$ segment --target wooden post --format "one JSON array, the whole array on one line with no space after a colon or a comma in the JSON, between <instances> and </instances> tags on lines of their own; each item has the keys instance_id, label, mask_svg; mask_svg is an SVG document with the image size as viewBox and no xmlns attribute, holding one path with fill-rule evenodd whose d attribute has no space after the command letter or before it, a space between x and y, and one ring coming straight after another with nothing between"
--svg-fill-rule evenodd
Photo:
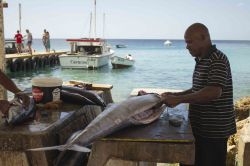
<instances>
[{"instance_id":1,"label":"wooden post","mask_svg":"<svg viewBox=\"0 0 250 166\"><path fill-rule=\"evenodd\" d=\"M4 45L5 41L4 34L4 26L3 9L4 7L8 7L8 4L4 2L1 1L3 0L0 0L0 70L4 72L5 72L5 49ZM7 93L5 89L0 85L0 100L2 99L6 99L7 97Z\"/></svg>"}]
</instances>

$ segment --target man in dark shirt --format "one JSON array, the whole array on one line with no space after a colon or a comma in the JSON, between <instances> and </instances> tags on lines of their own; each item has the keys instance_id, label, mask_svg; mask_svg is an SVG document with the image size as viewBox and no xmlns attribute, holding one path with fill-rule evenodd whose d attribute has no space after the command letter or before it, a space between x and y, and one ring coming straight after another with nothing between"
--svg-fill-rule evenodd
<instances>
[{"instance_id":1,"label":"man in dark shirt","mask_svg":"<svg viewBox=\"0 0 250 166\"><path fill-rule=\"evenodd\" d=\"M24 106L26 106L26 108L29 104L29 98L26 94L22 93L22 91L17 87L13 81L9 78L0 70L0 83L2 86L16 95L20 98L22 99ZM0 98L0 110L3 114L7 114L8 110L10 106L10 103L6 100L1 100Z\"/></svg>"},{"instance_id":2,"label":"man in dark shirt","mask_svg":"<svg viewBox=\"0 0 250 166\"><path fill-rule=\"evenodd\" d=\"M230 64L225 54L218 50L215 45L212 45L209 32L206 26L200 23L194 23L185 32L185 36L186 47L195 59L196 63L193 75L193 83L192 88L182 92L176 93L163 93L162 96L163 102L169 106L173 107L181 103L189 103L189 117L192 129L195 139L195 166L226 166L227 141L229 136L235 133L236 131L235 115L233 107L233 90Z\"/></svg>"}]
</instances>

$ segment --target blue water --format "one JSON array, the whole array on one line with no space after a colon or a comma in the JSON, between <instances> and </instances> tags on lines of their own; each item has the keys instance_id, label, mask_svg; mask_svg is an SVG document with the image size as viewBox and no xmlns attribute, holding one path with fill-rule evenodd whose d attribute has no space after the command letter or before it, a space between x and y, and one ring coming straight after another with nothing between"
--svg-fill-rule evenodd
<instances>
[{"instance_id":1,"label":"blue water","mask_svg":"<svg viewBox=\"0 0 250 166\"><path fill-rule=\"evenodd\" d=\"M194 64L194 60L185 48L185 42L182 40L172 40L172 47L163 47L164 40L115 40L113 39L108 41L113 47L115 51L115 55L124 56L128 53L132 55L136 62L134 67L125 69L112 69L111 64L97 70L62 69L58 66L53 68L48 68L44 70L23 73L25 72L12 73L8 72L8 74L21 89L27 88L31 86L31 79L35 76L54 76L59 77L66 81L73 79L86 81L94 83L105 83L113 85L112 94L114 101L117 102L125 99L134 88L157 88L180 89L186 89L191 87L192 75ZM234 87L234 98L237 99L241 97L250 95L250 65L248 64L250 61L250 41L213 41L213 43L217 45L217 48L226 53L231 63ZM64 39L53 39L51 42L51 48L57 50L69 50L69 46ZM40 39L36 39L34 42L33 47L36 51L44 51L42 43ZM127 48L116 49L115 44L122 44L127 45Z\"/></svg>"}]
</instances>

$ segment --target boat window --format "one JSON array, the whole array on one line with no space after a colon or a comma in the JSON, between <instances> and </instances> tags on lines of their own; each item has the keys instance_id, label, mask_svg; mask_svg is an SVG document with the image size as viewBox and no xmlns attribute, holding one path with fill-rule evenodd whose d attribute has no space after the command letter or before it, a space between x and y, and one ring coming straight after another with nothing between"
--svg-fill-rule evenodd
<instances>
[{"instance_id":1,"label":"boat window","mask_svg":"<svg viewBox=\"0 0 250 166\"><path fill-rule=\"evenodd\" d=\"M77 51L80 52L85 52L89 55L94 54L101 54L101 47L99 46L78 46Z\"/></svg>"}]
</instances>

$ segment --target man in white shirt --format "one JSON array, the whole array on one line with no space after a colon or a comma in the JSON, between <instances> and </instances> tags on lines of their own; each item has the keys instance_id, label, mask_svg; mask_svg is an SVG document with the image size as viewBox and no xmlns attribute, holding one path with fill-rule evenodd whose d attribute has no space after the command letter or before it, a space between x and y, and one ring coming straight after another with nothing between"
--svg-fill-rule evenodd
<instances>
[{"instance_id":1,"label":"man in white shirt","mask_svg":"<svg viewBox=\"0 0 250 166\"><path fill-rule=\"evenodd\" d=\"M29 50L29 52L32 56L32 48L31 47L33 38L32 35L28 29L26 29L26 31L27 35L24 36L27 36L27 46Z\"/></svg>"}]
</instances>

